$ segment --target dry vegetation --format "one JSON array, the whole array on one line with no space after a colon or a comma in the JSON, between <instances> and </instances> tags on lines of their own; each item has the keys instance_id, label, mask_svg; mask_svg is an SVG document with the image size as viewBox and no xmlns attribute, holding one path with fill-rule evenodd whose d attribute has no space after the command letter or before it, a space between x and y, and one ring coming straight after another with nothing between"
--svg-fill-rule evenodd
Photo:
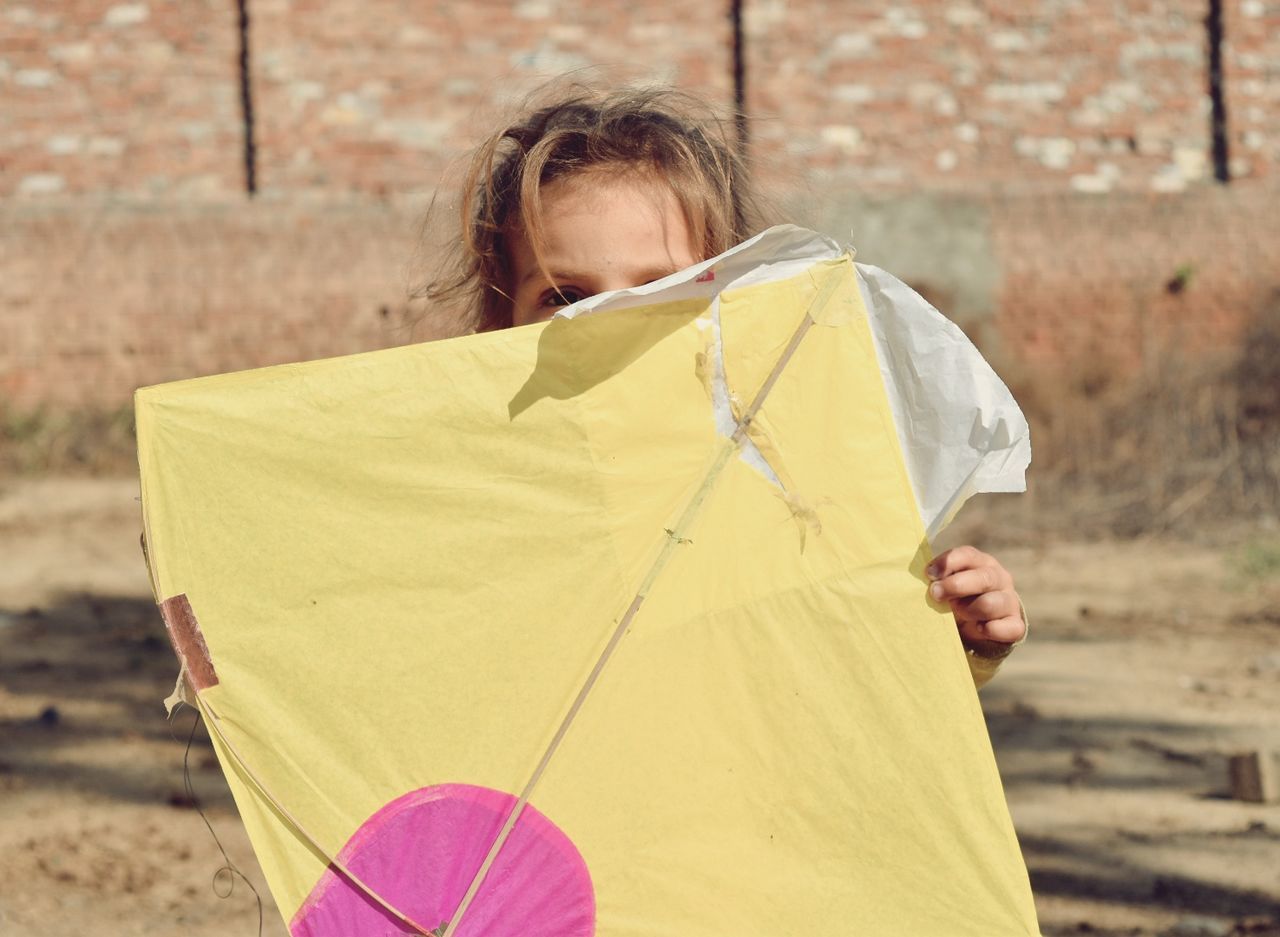
<instances>
[{"instance_id":1,"label":"dry vegetation","mask_svg":"<svg viewBox=\"0 0 1280 937\"><path fill-rule=\"evenodd\" d=\"M1280 520L1280 296L1257 314L1236 350L1199 353L1170 340L1143 364L1127 363L1100 349L1083 354L1058 372L1033 372L1018 366L999 367L1031 422L1034 453L1028 496L1000 503L1026 534L1060 533L1076 537L1131 537L1166 533L1193 534L1240 520L1274 527Z\"/></svg>"},{"instance_id":2,"label":"dry vegetation","mask_svg":"<svg viewBox=\"0 0 1280 937\"><path fill-rule=\"evenodd\" d=\"M1091 350L1058 371L1030 371L1016 363L996 363L1032 423L1034 462L1028 496L997 500L1002 529L983 531L992 538L1022 541L1048 534L1097 537L1199 532L1234 520L1280 524L1280 298L1279 293L1257 315L1235 351L1198 354L1171 341L1141 364L1126 363L1103 350ZM16 411L0 404L0 475L132 475L135 462L132 408Z\"/></svg>"},{"instance_id":3,"label":"dry vegetation","mask_svg":"<svg viewBox=\"0 0 1280 937\"><path fill-rule=\"evenodd\" d=\"M49 408L24 412L0 406L0 475L36 476L49 474L70 475L124 475L132 473L136 464L134 416L131 406L107 410L80 409L68 411Z\"/></svg>"}]
</instances>

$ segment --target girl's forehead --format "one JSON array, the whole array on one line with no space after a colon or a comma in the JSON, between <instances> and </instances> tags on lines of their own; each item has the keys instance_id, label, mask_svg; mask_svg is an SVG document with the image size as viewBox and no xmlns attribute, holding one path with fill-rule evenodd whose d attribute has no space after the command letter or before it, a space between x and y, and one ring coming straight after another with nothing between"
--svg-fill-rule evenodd
<instances>
[{"instance_id":1,"label":"girl's forehead","mask_svg":"<svg viewBox=\"0 0 1280 937\"><path fill-rule=\"evenodd\" d=\"M620 200L651 203L678 202L674 188L652 169L628 166L600 166L557 177L541 185L539 193L545 208L547 201L554 200L564 203L575 201L583 204L609 202Z\"/></svg>"},{"instance_id":2,"label":"girl's forehead","mask_svg":"<svg viewBox=\"0 0 1280 937\"><path fill-rule=\"evenodd\" d=\"M688 227L682 207L671 188L659 180L632 176L585 180L559 185L553 182L541 192L541 234L547 250L593 251L604 242L613 243L631 241L635 247L654 241L662 243L687 239Z\"/></svg>"}]
</instances>

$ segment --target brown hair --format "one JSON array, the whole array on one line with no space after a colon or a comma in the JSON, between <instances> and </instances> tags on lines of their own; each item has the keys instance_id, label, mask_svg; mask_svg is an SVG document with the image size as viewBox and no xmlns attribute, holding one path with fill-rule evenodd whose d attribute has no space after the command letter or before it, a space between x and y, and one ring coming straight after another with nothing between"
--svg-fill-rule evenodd
<instances>
[{"instance_id":1,"label":"brown hair","mask_svg":"<svg viewBox=\"0 0 1280 937\"><path fill-rule=\"evenodd\" d=\"M524 115L483 142L474 153L463 180L460 207L461 234L435 277L416 292L416 296L462 308L467 330L492 330L512 325L509 245L513 228L522 229L541 264L542 230L541 187L553 180L586 171L647 171L671 187L704 259L716 255L759 230L761 211L748 185L743 160L730 141L726 122L698 97L667 86L606 90L556 85L551 103L527 106Z\"/></svg>"}]
</instances>

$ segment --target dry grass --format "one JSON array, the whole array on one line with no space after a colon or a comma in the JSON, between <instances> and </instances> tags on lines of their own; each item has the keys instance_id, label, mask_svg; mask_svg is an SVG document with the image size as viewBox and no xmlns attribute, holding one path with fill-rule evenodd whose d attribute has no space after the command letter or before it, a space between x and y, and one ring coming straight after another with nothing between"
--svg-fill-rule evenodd
<instances>
[{"instance_id":1,"label":"dry grass","mask_svg":"<svg viewBox=\"0 0 1280 937\"><path fill-rule=\"evenodd\" d=\"M42 475L46 474L114 476L133 473L136 465L135 423L132 406L108 410L80 409L67 411L50 408L21 412L0 404L0 475Z\"/></svg>"},{"instance_id":2,"label":"dry grass","mask_svg":"<svg viewBox=\"0 0 1280 937\"><path fill-rule=\"evenodd\" d=\"M1280 516L1280 294L1257 315L1236 351L1197 355L1171 342L1145 364L1125 366L1103 353L1091 353L1056 373L1008 372L1010 386L1031 421L1035 458L1031 494L1023 510L1033 517L1036 530L1091 536L1134 536L1167 532L1188 532L1233 521L1276 523Z\"/></svg>"},{"instance_id":3,"label":"dry grass","mask_svg":"<svg viewBox=\"0 0 1280 937\"><path fill-rule=\"evenodd\" d=\"M1280 299L1278 295L1256 318L1237 352L1197 358L1174 346L1163 349L1144 365L1124 365L1102 353L1093 353L1055 373L1019 371L1016 366L999 367L1031 421L1035 455L1028 496L984 500L971 520L984 542L1015 541L1047 535L1102 537L1195 532L1236 523L1275 525L1280 516ZM132 408L17 411L0 406L0 474L121 475L136 470Z\"/></svg>"}]
</instances>

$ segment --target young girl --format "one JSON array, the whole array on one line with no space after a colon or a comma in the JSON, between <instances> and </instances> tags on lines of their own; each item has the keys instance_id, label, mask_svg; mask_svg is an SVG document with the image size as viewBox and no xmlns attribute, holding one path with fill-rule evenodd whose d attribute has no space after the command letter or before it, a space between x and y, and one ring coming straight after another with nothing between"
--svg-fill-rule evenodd
<instances>
[{"instance_id":1,"label":"young girl","mask_svg":"<svg viewBox=\"0 0 1280 937\"><path fill-rule=\"evenodd\" d=\"M427 298L464 308L467 330L495 330L547 320L560 308L598 293L642 285L719 254L764 228L761 210L748 185L743 163L720 122L698 99L669 88L611 91L573 90L530 112L481 144L464 179L461 209L462 236L446 272L422 291ZM964 545L938 555L928 569L930 598L950 603L978 686L990 679L1000 661L1025 634L1026 626L1011 575L993 556Z\"/></svg>"}]
</instances>

